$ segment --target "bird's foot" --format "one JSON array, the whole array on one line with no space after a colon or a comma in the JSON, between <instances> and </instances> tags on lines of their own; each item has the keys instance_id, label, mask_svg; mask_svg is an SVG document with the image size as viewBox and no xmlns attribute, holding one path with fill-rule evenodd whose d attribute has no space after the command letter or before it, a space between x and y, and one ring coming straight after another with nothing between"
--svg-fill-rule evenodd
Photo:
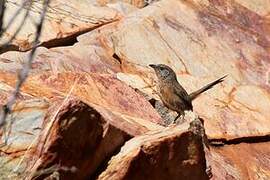
<instances>
[{"instance_id":1,"label":"bird's foot","mask_svg":"<svg viewBox=\"0 0 270 180\"><path fill-rule=\"evenodd\" d=\"M172 123L175 124L176 124L177 121L180 117L181 119L181 121L184 117L184 115L182 114L178 114L175 119L174 119Z\"/></svg>"}]
</instances>

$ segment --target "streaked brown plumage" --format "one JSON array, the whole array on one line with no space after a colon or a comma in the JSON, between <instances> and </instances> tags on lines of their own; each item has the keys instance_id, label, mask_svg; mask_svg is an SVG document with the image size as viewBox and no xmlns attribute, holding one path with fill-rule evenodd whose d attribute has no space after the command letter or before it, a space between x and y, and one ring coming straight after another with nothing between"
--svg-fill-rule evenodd
<instances>
[{"instance_id":1,"label":"streaked brown plumage","mask_svg":"<svg viewBox=\"0 0 270 180\"><path fill-rule=\"evenodd\" d=\"M163 64L159 64L155 65L153 64L148 65L154 69L158 79L157 85L158 87L159 95L164 105L170 109L177 112L178 116L174 119L176 120L180 115L183 115L185 110L193 110L192 101L196 98L202 93L210 89L217 84L223 81L224 79L227 75L220 78L206 85L200 89L189 94L186 91L179 83L176 76L175 72L168 66Z\"/></svg>"}]
</instances>

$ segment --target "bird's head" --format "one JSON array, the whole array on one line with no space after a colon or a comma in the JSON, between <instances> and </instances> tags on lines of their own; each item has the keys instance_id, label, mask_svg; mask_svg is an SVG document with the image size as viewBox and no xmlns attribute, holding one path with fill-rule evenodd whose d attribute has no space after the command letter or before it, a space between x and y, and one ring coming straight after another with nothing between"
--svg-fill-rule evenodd
<instances>
[{"instance_id":1,"label":"bird's head","mask_svg":"<svg viewBox=\"0 0 270 180\"><path fill-rule=\"evenodd\" d=\"M157 76L159 80L174 80L176 79L176 75L174 71L168 66L164 64L150 64L149 66L154 69Z\"/></svg>"}]
</instances>

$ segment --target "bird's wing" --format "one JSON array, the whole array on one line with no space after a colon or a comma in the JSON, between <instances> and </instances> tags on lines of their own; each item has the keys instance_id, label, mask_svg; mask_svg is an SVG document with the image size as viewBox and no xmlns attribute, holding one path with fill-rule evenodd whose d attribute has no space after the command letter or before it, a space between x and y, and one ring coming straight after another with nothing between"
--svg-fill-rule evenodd
<instances>
[{"instance_id":1,"label":"bird's wing","mask_svg":"<svg viewBox=\"0 0 270 180\"><path fill-rule=\"evenodd\" d=\"M176 86L175 85L174 92L181 100L182 100L186 107L186 109L190 109L190 110L194 109L192 107L191 99L190 99L188 94L184 88L179 84Z\"/></svg>"}]
</instances>

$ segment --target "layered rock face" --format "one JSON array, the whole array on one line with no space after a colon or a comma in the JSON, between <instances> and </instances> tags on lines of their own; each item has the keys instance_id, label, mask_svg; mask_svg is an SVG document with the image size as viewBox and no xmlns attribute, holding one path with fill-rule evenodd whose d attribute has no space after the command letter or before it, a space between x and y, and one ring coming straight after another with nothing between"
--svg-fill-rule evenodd
<instances>
[{"instance_id":1,"label":"layered rock face","mask_svg":"<svg viewBox=\"0 0 270 180\"><path fill-rule=\"evenodd\" d=\"M163 179L270 179L270 55L270 35L269 16L270 8L268 0L249 1L237 0L163 0L150 2L142 1L71 1L52 0L49 5L40 39L29 76L23 85L5 125L0 131L1 140L0 149L0 179ZM30 5L25 6L14 22L0 38L0 106L5 105L14 90L17 79L17 74L28 60L33 43L35 31L35 23L40 18L42 3L35 1ZM148 64L167 64L174 70L181 85L190 93L196 90L209 82L227 74L225 81L200 96L193 102L194 113L188 112L185 118L174 125L170 124L177 114L162 105L156 89L156 76ZM5 26L25 1L6 1L4 24ZM12 36L22 23L22 28L13 40ZM193 127L194 122L198 122L203 131ZM29 17L23 20L25 13L29 13ZM10 44L4 44L12 39Z\"/></svg>"}]
</instances>

